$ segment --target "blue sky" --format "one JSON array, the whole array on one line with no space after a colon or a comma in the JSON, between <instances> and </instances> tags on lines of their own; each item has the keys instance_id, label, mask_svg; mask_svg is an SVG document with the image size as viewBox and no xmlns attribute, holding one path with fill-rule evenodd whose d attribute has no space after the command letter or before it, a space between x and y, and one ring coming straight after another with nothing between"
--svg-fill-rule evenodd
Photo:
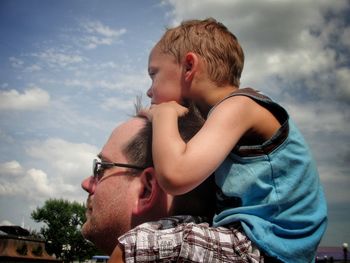
<instances>
[{"instance_id":1,"label":"blue sky","mask_svg":"<svg viewBox=\"0 0 350 263\"><path fill-rule=\"evenodd\" d=\"M87 196L80 187L80 181L91 173L91 162L105 142L113 128L132 114L135 96L146 93L150 83L147 73L147 64L149 51L163 33L166 26L172 26L184 19L214 17L225 24L239 39L245 51L246 61L241 87L252 86L271 96L287 108L307 139L317 162L329 205L329 226L321 245L339 246L344 242L350 242L350 212L349 205L350 169L348 164L350 160L350 117L349 113L350 91L349 53L350 49L350 1L304 0L235 1L227 0L214 1L174 0L121 1L73 0L50 1L40 0L1 0L0 6L0 224L16 224L31 228L39 228L30 218L30 212L49 198L63 198L84 202ZM144 102L148 104L148 99L144 95Z\"/></svg>"}]
</instances>

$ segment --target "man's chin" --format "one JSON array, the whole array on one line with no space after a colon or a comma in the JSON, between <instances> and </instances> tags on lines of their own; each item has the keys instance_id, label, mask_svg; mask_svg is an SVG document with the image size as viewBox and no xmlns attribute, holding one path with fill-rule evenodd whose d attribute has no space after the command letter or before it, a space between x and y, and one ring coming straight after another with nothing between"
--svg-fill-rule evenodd
<instances>
[{"instance_id":1,"label":"man's chin","mask_svg":"<svg viewBox=\"0 0 350 263\"><path fill-rule=\"evenodd\" d=\"M90 239L94 236L93 233L93 229L94 229L91 225L89 221L90 220L86 221L83 225L81 229L81 233L84 238L92 242L93 240Z\"/></svg>"},{"instance_id":2,"label":"man's chin","mask_svg":"<svg viewBox=\"0 0 350 263\"><path fill-rule=\"evenodd\" d=\"M100 250L102 252L109 255L113 252L114 249L117 244L117 235L110 235L109 231L107 234L105 231L103 235L101 231L97 231L96 228L92 227L92 225L86 225L86 223L82 226L81 232L83 237L87 240L94 244L96 248Z\"/></svg>"}]
</instances>

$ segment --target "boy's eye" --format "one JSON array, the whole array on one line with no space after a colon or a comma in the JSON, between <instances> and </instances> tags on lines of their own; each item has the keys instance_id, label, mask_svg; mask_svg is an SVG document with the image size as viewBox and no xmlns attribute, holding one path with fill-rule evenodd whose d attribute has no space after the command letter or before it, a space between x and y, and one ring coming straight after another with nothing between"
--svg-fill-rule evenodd
<instances>
[{"instance_id":1,"label":"boy's eye","mask_svg":"<svg viewBox=\"0 0 350 263\"><path fill-rule=\"evenodd\" d=\"M155 76L157 71L154 69L149 69L149 72L148 72L151 79Z\"/></svg>"}]
</instances>

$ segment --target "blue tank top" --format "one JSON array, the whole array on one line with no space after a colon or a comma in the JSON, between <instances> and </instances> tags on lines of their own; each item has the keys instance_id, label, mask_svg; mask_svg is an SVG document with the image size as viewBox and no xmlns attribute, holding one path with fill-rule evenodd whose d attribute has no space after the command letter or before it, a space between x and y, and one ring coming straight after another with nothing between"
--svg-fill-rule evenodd
<instances>
[{"instance_id":1,"label":"blue tank top","mask_svg":"<svg viewBox=\"0 0 350 263\"><path fill-rule=\"evenodd\" d=\"M325 231L327 223L327 208L323 190L319 178L316 166L306 142L297 128L284 109L267 97L249 88L239 90L226 97L239 96L248 96L271 112L280 122L282 126L272 138L261 145L242 145L238 144L215 172L215 179L217 186L217 211L213 222L214 226L222 226L231 224L235 222L240 222L246 234L263 252L284 262L314 262L317 247Z\"/></svg>"}]
</instances>

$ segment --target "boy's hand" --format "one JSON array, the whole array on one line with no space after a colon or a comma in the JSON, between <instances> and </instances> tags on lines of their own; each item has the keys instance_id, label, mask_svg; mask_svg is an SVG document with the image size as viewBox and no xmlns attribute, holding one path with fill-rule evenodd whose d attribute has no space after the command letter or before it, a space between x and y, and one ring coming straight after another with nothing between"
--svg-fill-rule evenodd
<instances>
[{"instance_id":1,"label":"boy's hand","mask_svg":"<svg viewBox=\"0 0 350 263\"><path fill-rule=\"evenodd\" d=\"M167 102L159 104L154 104L148 109L142 109L139 114L146 117L151 121L153 120L153 116L157 114L171 114L175 112L178 118L179 117L185 115L188 111L188 109L174 101L170 101L172 102Z\"/></svg>"}]
</instances>

